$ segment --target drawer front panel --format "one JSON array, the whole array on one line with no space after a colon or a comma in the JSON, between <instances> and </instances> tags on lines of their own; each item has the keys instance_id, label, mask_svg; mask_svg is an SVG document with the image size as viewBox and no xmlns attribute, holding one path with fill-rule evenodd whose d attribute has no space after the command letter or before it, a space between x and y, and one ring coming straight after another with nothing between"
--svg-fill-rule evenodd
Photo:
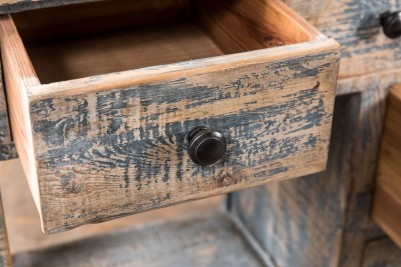
<instances>
[{"instance_id":1,"label":"drawer front panel","mask_svg":"<svg viewBox=\"0 0 401 267\"><path fill-rule=\"evenodd\" d=\"M329 37L336 39L342 45L342 59L340 68L339 77L343 78L366 74L386 70L390 70L401 67L401 39L390 39L384 35L379 19L379 15L386 11L392 11L401 10L401 0L378 0L372 1L350 0L316 0L310 1L288 0L283 0L298 13L319 29L322 33Z\"/></svg>"},{"instance_id":2,"label":"drawer front panel","mask_svg":"<svg viewBox=\"0 0 401 267\"><path fill-rule=\"evenodd\" d=\"M336 41L326 38L279 0L241 0L235 5L230 1L194 1L170 0L176 15L166 17L169 27L165 27L151 7L166 8L153 2L133 2L130 10L126 14L120 5L110 5L104 10L103 3L80 6L95 17L83 18L71 29L69 12L59 19L50 16L47 20L34 11L0 18L0 41L9 101L12 127L15 143L46 233L60 232L85 224L99 222L160 207L203 198L269 182L293 178L322 171L326 166L339 61L339 46ZM216 164L204 168L196 165L188 154L188 133L200 126L218 129L226 139L227 151ZM120 32L100 28L94 24L110 16L126 28ZM56 64L61 75L56 79L42 80ZM56 19L61 31L46 33ZM130 18L134 11L143 16L131 26ZM100 70L97 62L107 64L105 71ZM56 34L67 34L60 44ZM182 4L184 4L187 16L181 17ZM185 33L183 26L194 30ZM92 71L92 76L85 75L86 70ZM54 53L49 58L47 48ZM104 11L97 14L94 8Z\"/></svg>"},{"instance_id":3,"label":"drawer front panel","mask_svg":"<svg viewBox=\"0 0 401 267\"><path fill-rule=\"evenodd\" d=\"M33 99L30 103L30 109L39 182L41 208L46 232L56 232L72 228L85 223L96 222L171 204L205 197L275 180L290 178L324 170L329 142L339 53L332 48L307 55L260 63L233 64L203 73L181 72L166 80L135 85L121 89L58 97ZM228 141L227 153L219 163L208 167L200 167L191 162L187 154L187 135L192 128L204 125L221 130ZM263 51L254 52L256 58L263 55ZM200 61L192 64L204 64Z\"/></svg>"}]
</instances>

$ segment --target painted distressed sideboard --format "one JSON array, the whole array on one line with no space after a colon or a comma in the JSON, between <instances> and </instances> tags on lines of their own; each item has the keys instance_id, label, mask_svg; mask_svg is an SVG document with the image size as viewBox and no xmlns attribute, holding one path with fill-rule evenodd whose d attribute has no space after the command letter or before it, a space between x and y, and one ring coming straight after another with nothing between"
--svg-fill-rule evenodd
<instances>
[{"instance_id":1,"label":"painted distressed sideboard","mask_svg":"<svg viewBox=\"0 0 401 267\"><path fill-rule=\"evenodd\" d=\"M64 266L275 266L279 267L328 266L401 266L401 249L391 240L395 237L381 224L385 232L373 221L380 222L382 217L372 207L380 207L374 199L379 154L389 88L401 82L401 40L398 36L397 10L401 10L401 1L323 0L302 1L298 0L111 0L107 1L79 0L2 0L0 4L0 42L2 69L2 87L0 91L0 160L20 158L40 217L43 232L49 234L63 232L83 225L103 222L145 211L226 193L221 211L201 214L89 239L48 249L10 255L5 222L0 224L0 266ZM395 16L386 26L380 16L387 11Z\"/></svg>"}]
</instances>

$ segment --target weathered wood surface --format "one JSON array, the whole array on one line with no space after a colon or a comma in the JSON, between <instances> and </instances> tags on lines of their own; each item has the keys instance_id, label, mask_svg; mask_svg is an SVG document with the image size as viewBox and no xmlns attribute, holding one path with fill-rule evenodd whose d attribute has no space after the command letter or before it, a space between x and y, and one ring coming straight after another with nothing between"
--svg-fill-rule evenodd
<instances>
[{"instance_id":1,"label":"weathered wood surface","mask_svg":"<svg viewBox=\"0 0 401 267\"><path fill-rule=\"evenodd\" d=\"M384 71L360 76L352 78L340 79L338 82L337 95L344 95L358 93L362 93L366 91L368 94L372 94L373 91L387 91L388 88L397 83L401 83L401 69L396 69L392 70ZM378 101L379 103L383 101L383 99L379 97Z\"/></svg>"},{"instance_id":2,"label":"weathered wood surface","mask_svg":"<svg viewBox=\"0 0 401 267\"><path fill-rule=\"evenodd\" d=\"M401 9L401 0L377 0L373 1L351 0L317 0L311 1L283 0L288 4L298 13L319 29L326 36L336 39L342 45L342 59L340 67L340 78L350 77L379 71L388 70L401 67L401 38L393 40L388 38L383 34L379 21L379 15L386 10L395 11Z\"/></svg>"},{"instance_id":3,"label":"weathered wood surface","mask_svg":"<svg viewBox=\"0 0 401 267\"><path fill-rule=\"evenodd\" d=\"M377 175L377 179L375 191L375 196L372 214L373 218L394 241L401 247L401 122L401 85L396 85L390 89L383 135L381 142L381 148Z\"/></svg>"},{"instance_id":4,"label":"weathered wood surface","mask_svg":"<svg viewBox=\"0 0 401 267\"><path fill-rule=\"evenodd\" d=\"M381 135L382 133L388 87L376 87L378 83L372 83L360 97L360 109L358 113L357 134L353 150L353 159L351 163L351 170L347 188L348 192L348 196L346 200L346 218L344 230L340 266L354 266L360 264L361 260L360 256L367 241L384 235L373 222L370 216L376 173Z\"/></svg>"},{"instance_id":5,"label":"weathered wood surface","mask_svg":"<svg viewBox=\"0 0 401 267\"><path fill-rule=\"evenodd\" d=\"M333 132L332 146L329 157L328 170L323 173L254 189L250 189L234 194L233 200L235 211L249 227L255 229L255 234L271 253L273 258L278 262L278 266L291 266L296 263L300 266L360 266L363 259L363 253L367 241L384 235L371 220L370 215L374 182L384 111L387 88L378 86L387 82L374 82L361 94L350 95L348 100L339 100L339 104L343 101L350 101L349 107L343 107L344 111L334 117L335 124ZM274 239L283 246L277 246L270 240ZM299 247L303 247L302 252L298 251ZM275 205L281 206L279 210Z\"/></svg>"},{"instance_id":6,"label":"weathered wood surface","mask_svg":"<svg viewBox=\"0 0 401 267\"><path fill-rule=\"evenodd\" d=\"M45 229L49 231L63 230L88 222L102 220L186 200L204 197L271 180L291 178L301 173L309 173L324 170L330 129L337 53L333 51L271 63L263 63L208 74L193 75L152 84L134 86L128 89L91 93L73 96L45 98L32 101L30 108L41 198ZM208 125L223 131L230 144L226 158L220 163L210 168L200 168L191 163L186 153L186 134L196 125ZM271 75L271 71L289 65L294 68L285 75L279 73ZM305 76L301 78L298 72L305 68ZM219 75L234 78L229 80L219 79ZM251 71L253 78L247 75ZM310 77L310 71L316 74Z\"/></svg>"},{"instance_id":7,"label":"weathered wood surface","mask_svg":"<svg viewBox=\"0 0 401 267\"><path fill-rule=\"evenodd\" d=\"M3 84L3 79L0 79L0 161L12 159L17 157L17 154L15 146L12 140L9 120L7 104ZM2 68L0 64L0 77L2 77Z\"/></svg>"},{"instance_id":8,"label":"weathered wood surface","mask_svg":"<svg viewBox=\"0 0 401 267\"><path fill-rule=\"evenodd\" d=\"M317 0L313 1L283 0L287 3L298 13L313 24L327 36L334 38L342 45L343 51L342 56L343 60L340 71L340 77L348 77L401 67L400 53L401 44L399 39L392 40L384 36L379 21L379 14L388 10L397 10L401 9L401 0L360 1L362 0ZM0 3L0 13L18 12L24 10L78 3L91 2L94 0L2 0ZM375 65L370 63L375 61Z\"/></svg>"},{"instance_id":9,"label":"weathered wood surface","mask_svg":"<svg viewBox=\"0 0 401 267\"><path fill-rule=\"evenodd\" d=\"M38 86L38 81L9 15L1 20L3 58L9 70L6 75L11 103L16 143L28 177L35 200L42 217L44 231L49 233L70 229L83 224L102 221L154 208L206 197L264 183L268 181L287 179L320 171L325 169L339 57L336 41L326 39L250 52L106 75ZM193 127L207 125L222 130L228 139L229 148L225 158L218 164L208 168L195 167L186 154L186 135Z\"/></svg>"},{"instance_id":10,"label":"weathered wood surface","mask_svg":"<svg viewBox=\"0 0 401 267\"><path fill-rule=\"evenodd\" d=\"M397 245L392 242L389 238L382 238L371 240L367 243L364 253L364 257L362 267L397 267L401 266L401 251Z\"/></svg>"},{"instance_id":11,"label":"weathered wood surface","mask_svg":"<svg viewBox=\"0 0 401 267\"><path fill-rule=\"evenodd\" d=\"M350 167L349 163L352 159L351 151L355 137L355 133L359 103L358 95L337 98L335 108L332 137L328 164L326 172L289 181L280 182L244 190L234 193L232 197L232 210L243 222L272 257L278 267L293 266L305 267L310 266L322 267L329 266L338 266L342 233L342 228L345 218L345 204L347 193L344 189L344 185L348 182Z\"/></svg>"},{"instance_id":12,"label":"weathered wood surface","mask_svg":"<svg viewBox=\"0 0 401 267\"><path fill-rule=\"evenodd\" d=\"M16 29L14 23L4 23L10 20L8 16L0 16L0 36L4 38L0 39L2 62L3 68L7 70L3 76L6 87L11 127L14 140L17 140L15 144L24 169L27 175L36 175L36 170L35 163L28 159L33 158L34 154L32 149L33 145L31 124L29 116L28 98L26 94L26 87L40 84L26 51L23 46L21 38L16 33ZM36 181L28 180L32 192L36 203L39 208L40 204L39 200L36 196L38 195L38 186Z\"/></svg>"},{"instance_id":13,"label":"weathered wood surface","mask_svg":"<svg viewBox=\"0 0 401 267\"><path fill-rule=\"evenodd\" d=\"M2 200L0 194L0 267L12 267L13 265L12 258L10 252L8 239L7 235L7 231L6 227L4 214Z\"/></svg>"},{"instance_id":14,"label":"weathered wood surface","mask_svg":"<svg viewBox=\"0 0 401 267\"><path fill-rule=\"evenodd\" d=\"M13 160L0 163L0 179L3 205L6 210L6 217L7 229L10 251L12 255L28 251L36 250L82 239L119 230L131 228L156 221L165 220L172 220L184 215L188 216L192 214L201 214L221 209L225 196L218 196L188 203L164 208L138 214L134 216L129 216L99 224L88 225L76 228L76 229L55 235L44 235L41 229L39 216L31 195L21 164L19 160Z\"/></svg>"},{"instance_id":15,"label":"weathered wood surface","mask_svg":"<svg viewBox=\"0 0 401 267\"><path fill-rule=\"evenodd\" d=\"M271 181L291 178L325 169L332 113L338 60L337 48L333 47L328 50L276 61L266 58L266 52L258 52L256 56L261 63L253 62L247 64L224 62L233 67L202 73L181 72L168 79L130 86L126 89L60 96L55 95L32 97L30 104L35 156L38 173L39 186L45 232L55 232L69 229L85 223L101 221L179 202L201 198ZM228 141L229 145L225 158L218 164L205 168L197 166L191 162L186 152L186 134L197 125L205 125L222 130Z\"/></svg>"},{"instance_id":16,"label":"weathered wood surface","mask_svg":"<svg viewBox=\"0 0 401 267\"><path fill-rule=\"evenodd\" d=\"M41 10L19 13L12 16L26 47L39 79L43 84L146 67L212 57L224 54L237 53L283 45L310 41L325 38L303 19L295 14L289 7L279 1L254 0L250 1L238 1L234 7L231 0L208 2L199 0L192 8L192 18L188 2L182 0L154 1L142 0L138 1L116 0L81 5L78 10L75 6L59 7L52 13ZM251 33L245 37L245 32Z\"/></svg>"},{"instance_id":17,"label":"weathered wood surface","mask_svg":"<svg viewBox=\"0 0 401 267\"><path fill-rule=\"evenodd\" d=\"M31 267L35 266L48 267L57 267L116 266L120 267L125 266L145 267L160 266L172 266L176 267L199 266L222 267L264 266L259 259L258 255L249 248L247 243L243 238L240 231L226 215L221 213L206 213L206 214L170 221L152 224L145 227L141 227L92 238L39 251L35 251L16 255L14 259L15 265L19 267Z\"/></svg>"}]
</instances>

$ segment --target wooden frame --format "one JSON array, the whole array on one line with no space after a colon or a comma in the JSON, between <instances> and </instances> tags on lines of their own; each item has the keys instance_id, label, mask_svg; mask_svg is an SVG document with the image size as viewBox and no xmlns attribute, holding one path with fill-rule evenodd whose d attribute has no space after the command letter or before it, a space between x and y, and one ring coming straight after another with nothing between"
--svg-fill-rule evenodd
<instances>
[{"instance_id":1,"label":"wooden frame","mask_svg":"<svg viewBox=\"0 0 401 267\"><path fill-rule=\"evenodd\" d=\"M271 251L274 260L282 257L282 261L288 260L288 256L299 265L334 266L356 266L371 267L385 264L392 266L400 262L400 250L370 221L369 213L374 181L375 166L383 113L385 108L384 102L388 86L400 82L399 59L400 40L391 40L384 38L380 32L377 16L385 10L400 10L400 1L390 1L377 4L361 4L360 0L344 1L340 0L326 1L308 1L286 0L294 9L317 26L325 34L338 40L344 47L340 74L341 80L338 90L338 95L351 94L342 99L340 107L346 109L343 122L338 121L341 130L349 134L344 138L336 134L333 153L329 166L342 166L344 170L340 172L330 169L323 174L311 176L295 181L289 181L284 185L268 185L273 192L288 192L292 194L306 196L303 200L312 205L307 211L298 213L297 203L291 201L292 197L281 193L275 200L279 202L290 202L291 210L291 231L305 233L305 238L297 240L292 245L288 242L288 250L283 252ZM66 1L43 0L35 1L23 1L15 0L12 4L0 7L0 12L17 11L28 8L62 4ZM246 190L235 195L235 202L241 196L245 203L261 203L265 196L264 187L259 187L257 202L252 202L251 190ZM335 198L340 205L328 205L324 207L312 206L322 199L332 202ZM272 227L267 223L255 229L258 237L269 239L264 234L265 227ZM298 214L306 214L312 223L306 228ZM321 241L328 241L330 249L322 250ZM285 240L286 232L278 232L276 237ZM312 261L306 262L305 254L312 257ZM255 219L250 216L244 220L251 221ZM292 253L294 251L300 251L300 254ZM68 2L84 2L81 0ZM321 208L325 213L322 217Z\"/></svg>"}]
</instances>

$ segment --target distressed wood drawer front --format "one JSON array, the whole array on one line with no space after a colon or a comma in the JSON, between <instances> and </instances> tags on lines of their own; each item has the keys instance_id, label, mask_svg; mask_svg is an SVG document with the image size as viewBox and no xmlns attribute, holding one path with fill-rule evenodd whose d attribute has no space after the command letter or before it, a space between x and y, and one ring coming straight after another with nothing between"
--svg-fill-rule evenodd
<instances>
[{"instance_id":1,"label":"distressed wood drawer front","mask_svg":"<svg viewBox=\"0 0 401 267\"><path fill-rule=\"evenodd\" d=\"M0 17L1 46L7 95L11 104L11 122L14 139L42 220L43 230L48 233L63 231L85 224L99 222L151 209L228 192L268 182L287 179L322 171L326 167L339 58L339 46L334 40L324 37L281 2L260 0L220 1L144 1L122 1L126 6L122 8L119 1L84 4L80 8L64 7L34 11ZM192 162L187 153L187 134L198 125L219 129L227 140L227 149L222 159L214 165L202 167Z\"/></svg>"},{"instance_id":2,"label":"distressed wood drawer front","mask_svg":"<svg viewBox=\"0 0 401 267\"><path fill-rule=\"evenodd\" d=\"M336 39L340 44L342 48L341 52L342 56L339 74L339 78L349 78L357 76L372 74L376 72L392 71L401 67L401 38L391 39L386 36L383 32L383 28L380 22L380 15L387 11L392 11L401 10L401 0L378 0L372 1L350 0L311 0L307 1L293 0L283 0L303 17L310 22L326 36Z\"/></svg>"},{"instance_id":3,"label":"distressed wood drawer front","mask_svg":"<svg viewBox=\"0 0 401 267\"><path fill-rule=\"evenodd\" d=\"M396 85L390 89L388 102L387 111L382 139L376 186L375 191L375 196L373 206L373 218L390 237L401 247L401 123L401 85Z\"/></svg>"}]
</instances>

